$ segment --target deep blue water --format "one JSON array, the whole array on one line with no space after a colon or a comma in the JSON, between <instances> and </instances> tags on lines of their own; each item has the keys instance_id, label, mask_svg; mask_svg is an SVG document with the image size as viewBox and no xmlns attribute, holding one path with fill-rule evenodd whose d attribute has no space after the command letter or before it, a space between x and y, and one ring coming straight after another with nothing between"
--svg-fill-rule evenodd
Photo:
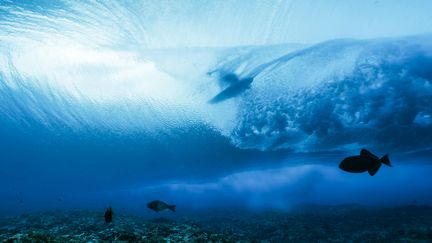
<instances>
[{"instance_id":1,"label":"deep blue water","mask_svg":"<svg viewBox=\"0 0 432 243\"><path fill-rule=\"evenodd\" d=\"M177 204L178 209L191 210L212 207L234 207L285 210L302 203L331 204L354 203L376 205L432 204L432 20L428 14L432 7L429 1L418 1L408 6L402 1L358 1L314 3L307 1L112 1L3 1L0 8L0 215L9 215L31 211L64 208L104 208L108 205L136 212L148 212L145 205L149 200L160 199ZM381 157L388 152L393 167L382 166L376 175L345 173L337 167L345 156L358 154L363 147Z\"/></svg>"}]
</instances>

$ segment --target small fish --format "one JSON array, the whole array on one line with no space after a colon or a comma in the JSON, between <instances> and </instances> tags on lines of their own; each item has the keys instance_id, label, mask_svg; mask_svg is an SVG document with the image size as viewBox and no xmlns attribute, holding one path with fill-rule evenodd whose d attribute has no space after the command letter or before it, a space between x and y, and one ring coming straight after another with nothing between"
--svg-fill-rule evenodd
<instances>
[{"instance_id":1,"label":"small fish","mask_svg":"<svg viewBox=\"0 0 432 243\"><path fill-rule=\"evenodd\" d=\"M153 210L157 212L167 209L171 210L171 211L175 212L176 208L176 205L169 205L166 203L159 200L155 200L153 201L148 203L147 206L148 208Z\"/></svg>"},{"instance_id":2,"label":"small fish","mask_svg":"<svg viewBox=\"0 0 432 243\"><path fill-rule=\"evenodd\" d=\"M106 211L105 212L104 216L105 220L106 223L110 223L112 222L113 214L114 214L112 208L113 207L108 207Z\"/></svg>"},{"instance_id":3,"label":"small fish","mask_svg":"<svg viewBox=\"0 0 432 243\"><path fill-rule=\"evenodd\" d=\"M367 171L371 176L375 175L381 166L381 163L391 167L389 158L387 154L380 158L379 158L367 150L362 148L360 155L356 156L347 157L340 163L339 168L347 172L356 173L361 173Z\"/></svg>"}]
</instances>

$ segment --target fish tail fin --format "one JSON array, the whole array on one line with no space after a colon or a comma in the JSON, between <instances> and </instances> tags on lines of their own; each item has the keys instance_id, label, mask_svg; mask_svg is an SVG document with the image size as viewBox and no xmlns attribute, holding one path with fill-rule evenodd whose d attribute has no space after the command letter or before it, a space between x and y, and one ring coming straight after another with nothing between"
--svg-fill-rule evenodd
<instances>
[{"instance_id":1,"label":"fish tail fin","mask_svg":"<svg viewBox=\"0 0 432 243\"><path fill-rule=\"evenodd\" d=\"M168 207L171 211L175 212L176 210L176 205L169 205Z\"/></svg>"},{"instance_id":2,"label":"fish tail fin","mask_svg":"<svg viewBox=\"0 0 432 243\"><path fill-rule=\"evenodd\" d=\"M381 166L381 163L377 163L376 166L375 165L372 169L368 170L368 173L372 176L374 176L377 172Z\"/></svg>"},{"instance_id":3,"label":"fish tail fin","mask_svg":"<svg viewBox=\"0 0 432 243\"><path fill-rule=\"evenodd\" d=\"M380 162L390 167L392 167L392 166L390 162L388 154L384 155L381 159L379 159Z\"/></svg>"}]
</instances>

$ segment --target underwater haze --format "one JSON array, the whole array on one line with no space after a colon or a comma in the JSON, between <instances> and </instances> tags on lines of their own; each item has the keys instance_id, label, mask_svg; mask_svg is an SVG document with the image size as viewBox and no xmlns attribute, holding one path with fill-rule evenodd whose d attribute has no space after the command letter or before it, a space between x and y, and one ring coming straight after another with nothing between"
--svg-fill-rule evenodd
<instances>
[{"instance_id":1,"label":"underwater haze","mask_svg":"<svg viewBox=\"0 0 432 243\"><path fill-rule=\"evenodd\" d=\"M341 1L251 0L197 1L144 0L138 1L0 0L0 218L33 212L63 209L104 209L111 205L116 210L142 215L171 216L170 212L153 213L145 205L155 199L176 204L178 213L217 208L259 211L270 210L285 212L299 205L366 205L373 206L432 205L432 2L427 0L358 0ZM349 173L337 167L344 158L358 155L361 149L367 149L379 157L389 154L392 167L383 165L375 175Z\"/></svg>"}]
</instances>

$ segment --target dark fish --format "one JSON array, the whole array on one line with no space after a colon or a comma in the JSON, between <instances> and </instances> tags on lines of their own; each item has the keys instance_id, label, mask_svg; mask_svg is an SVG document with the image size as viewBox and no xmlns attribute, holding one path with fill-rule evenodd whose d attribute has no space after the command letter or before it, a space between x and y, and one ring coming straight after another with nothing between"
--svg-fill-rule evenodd
<instances>
[{"instance_id":1,"label":"dark fish","mask_svg":"<svg viewBox=\"0 0 432 243\"><path fill-rule=\"evenodd\" d=\"M153 210L157 212L167 209L171 210L171 211L175 212L176 208L176 205L169 205L164 202L163 202L159 200L155 200L147 204L147 206L148 208Z\"/></svg>"},{"instance_id":2,"label":"dark fish","mask_svg":"<svg viewBox=\"0 0 432 243\"><path fill-rule=\"evenodd\" d=\"M104 216L106 224L107 223L111 223L113 218L113 213L114 215L112 208L110 207L109 206L105 212Z\"/></svg>"},{"instance_id":3,"label":"dark fish","mask_svg":"<svg viewBox=\"0 0 432 243\"><path fill-rule=\"evenodd\" d=\"M250 88L251 83L253 82L253 78L245 78L241 80L234 74L229 74L227 75L226 75L222 78L224 82L230 84L230 85L215 96L208 102L211 103L218 103L237 96L245 91Z\"/></svg>"},{"instance_id":4,"label":"dark fish","mask_svg":"<svg viewBox=\"0 0 432 243\"><path fill-rule=\"evenodd\" d=\"M371 176L375 175L381 166L382 163L386 165L391 167L389 158L387 154L380 158L379 158L367 150L362 148L360 155L356 156L347 157L340 163L339 168L345 171L353 173L361 173L367 171Z\"/></svg>"}]
</instances>

